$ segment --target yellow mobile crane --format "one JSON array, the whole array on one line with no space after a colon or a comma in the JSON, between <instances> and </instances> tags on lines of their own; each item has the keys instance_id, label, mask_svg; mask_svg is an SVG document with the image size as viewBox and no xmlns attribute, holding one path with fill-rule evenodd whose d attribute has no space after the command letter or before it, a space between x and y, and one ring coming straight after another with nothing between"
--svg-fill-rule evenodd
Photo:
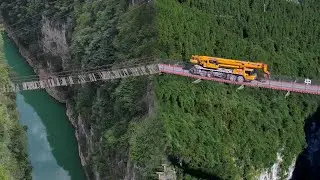
<instances>
[{"instance_id":1,"label":"yellow mobile crane","mask_svg":"<svg viewBox=\"0 0 320 180\"><path fill-rule=\"evenodd\" d=\"M270 75L267 64L256 62L252 62L236 60L221 58L216 57L204 56L192 55L190 62L196 65L190 69L190 73L203 76L210 77L216 77L239 82L250 81L257 80L257 70L263 70L265 79L269 79Z\"/></svg>"}]
</instances>

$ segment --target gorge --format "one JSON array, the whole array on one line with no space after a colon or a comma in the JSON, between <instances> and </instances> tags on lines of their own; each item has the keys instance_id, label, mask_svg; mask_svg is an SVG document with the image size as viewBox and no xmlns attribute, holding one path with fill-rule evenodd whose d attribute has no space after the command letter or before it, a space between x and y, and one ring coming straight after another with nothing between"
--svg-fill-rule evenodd
<instances>
[{"instance_id":1,"label":"gorge","mask_svg":"<svg viewBox=\"0 0 320 180\"><path fill-rule=\"evenodd\" d=\"M208 175L213 175L223 179L254 179L277 161L277 154L282 148L283 156L279 175L284 177L292 162L305 146L304 129L305 118L316 111L319 100L318 96L293 94L286 99L282 93L269 90L245 89L236 93L235 86L205 82L195 86L188 78L163 75L120 80L47 90L48 94L66 105L66 113L75 130L81 163L84 167L88 179L153 179L157 177L155 171L161 171L161 163L169 163L168 157L177 157L189 169L195 169ZM58 0L42 3L22 1L13 2L5 0L0 9L8 36L14 41L22 55L41 78L62 70L79 69L119 62L135 63L146 61L145 57L155 57L187 61L192 54L202 54L241 59L258 59L272 65L272 73L296 76L307 76L311 78L319 78L319 39L315 38L319 33L318 24L320 20L317 11L320 5L317 1L309 0L300 5L284 1L270 1L264 12L263 1L220 1L172 0L136 1L132 4L125 0L87 1L67 1ZM176 168L179 177L192 179L192 175L184 174L182 168ZM137 58L132 62L127 60Z\"/></svg>"}]
</instances>

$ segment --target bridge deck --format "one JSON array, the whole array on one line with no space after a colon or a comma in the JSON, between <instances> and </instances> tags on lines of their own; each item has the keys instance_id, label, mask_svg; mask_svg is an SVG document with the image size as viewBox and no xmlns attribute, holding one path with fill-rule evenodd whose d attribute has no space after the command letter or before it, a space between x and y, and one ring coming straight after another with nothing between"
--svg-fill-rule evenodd
<instances>
[{"instance_id":1,"label":"bridge deck","mask_svg":"<svg viewBox=\"0 0 320 180\"><path fill-rule=\"evenodd\" d=\"M221 78L203 77L198 75L194 75L192 74L187 70L186 70L179 66L174 65L162 64L158 64L160 72L171 74L173 74L183 76L200 79L208 80L226 83L242 85L254 87L258 87L272 89L285 91L289 91L301 93L314 94L320 94L320 86L312 85L310 85L299 83L284 81L276 81L272 80L264 82L254 81L241 83L228 80L220 79Z\"/></svg>"},{"instance_id":2,"label":"bridge deck","mask_svg":"<svg viewBox=\"0 0 320 180\"><path fill-rule=\"evenodd\" d=\"M11 85L3 87L5 92L15 92L23 90L34 90L38 89L51 88L63 86L71 86L77 84L82 84L90 82L110 80L114 79L125 78L135 76L139 76L155 74L162 72L163 73L172 74L194 78L199 79L209 80L218 82L234 84L256 87L266 88L285 91L289 91L301 93L314 94L320 94L320 85L308 85L299 80L295 82L291 79L284 80L282 76L282 80L271 80L264 82L257 81L240 83L222 79L218 78L204 77L197 75L192 74L187 70L180 66L167 64L150 64L148 65L142 65L135 67L130 67L114 69L98 69L93 71L85 72L79 72L76 74L70 74L66 76L56 76L52 75L51 77L44 79L40 79L25 81L20 82L20 81L11 83Z\"/></svg>"}]
</instances>

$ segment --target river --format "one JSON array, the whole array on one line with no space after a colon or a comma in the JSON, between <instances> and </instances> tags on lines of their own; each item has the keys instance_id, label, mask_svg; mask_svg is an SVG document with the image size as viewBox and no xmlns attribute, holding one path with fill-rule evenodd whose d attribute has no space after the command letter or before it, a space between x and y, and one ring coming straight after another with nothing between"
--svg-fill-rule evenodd
<instances>
[{"instance_id":1,"label":"river","mask_svg":"<svg viewBox=\"0 0 320 180\"><path fill-rule=\"evenodd\" d=\"M27 136L28 140L27 144L28 148L28 156L33 169L32 174L33 180L85 180L85 175L78 154L77 142L74 133L75 131L72 125L69 121L65 113L66 110L64 105L58 102L50 96L43 90L37 90L35 91L26 91L17 93L16 103L19 114L19 123L28 127ZM4 45L5 57L10 68L19 76L35 75L32 69L20 54L17 48L7 36L4 36Z\"/></svg>"}]
</instances>

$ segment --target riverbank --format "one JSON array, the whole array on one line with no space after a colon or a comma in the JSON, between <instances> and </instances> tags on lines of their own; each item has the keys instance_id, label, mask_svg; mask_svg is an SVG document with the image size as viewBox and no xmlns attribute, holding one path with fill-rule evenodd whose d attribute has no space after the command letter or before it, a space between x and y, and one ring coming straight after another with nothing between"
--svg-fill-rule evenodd
<instances>
[{"instance_id":1,"label":"riverbank","mask_svg":"<svg viewBox=\"0 0 320 180\"><path fill-rule=\"evenodd\" d=\"M30 163L28 162L26 146L26 133L24 129L18 122L18 115L16 111L15 98L14 94L7 94L0 90L0 145L1 143L0 152L0 179L3 180L15 179L18 180L31 180L31 170ZM5 64L4 49L4 42L2 37L3 35L0 25L0 84L3 85L9 83L9 73L7 68Z\"/></svg>"}]
</instances>

